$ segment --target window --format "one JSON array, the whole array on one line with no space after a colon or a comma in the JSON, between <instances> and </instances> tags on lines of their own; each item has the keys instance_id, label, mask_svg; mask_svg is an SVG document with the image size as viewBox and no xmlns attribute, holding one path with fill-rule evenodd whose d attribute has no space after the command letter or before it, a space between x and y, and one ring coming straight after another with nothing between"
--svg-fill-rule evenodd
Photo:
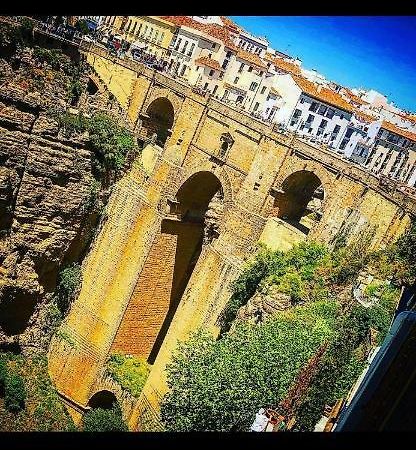
<instances>
[{"instance_id":1,"label":"window","mask_svg":"<svg viewBox=\"0 0 416 450\"><path fill-rule=\"evenodd\" d=\"M303 96L300 100L301 105L303 103L304 103L305 98L304 100Z\"/></svg>"},{"instance_id":2,"label":"window","mask_svg":"<svg viewBox=\"0 0 416 450\"><path fill-rule=\"evenodd\" d=\"M138 37L140 33L142 26L141 22L139 25L138 31L137 29L136 37ZM162 34L163 36L163 33Z\"/></svg>"},{"instance_id":3,"label":"window","mask_svg":"<svg viewBox=\"0 0 416 450\"><path fill-rule=\"evenodd\" d=\"M126 32L129 32L130 27L132 22L133 21L129 20L126 28Z\"/></svg>"},{"instance_id":4,"label":"window","mask_svg":"<svg viewBox=\"0 0 416 450\"><path fill-rule=\"evenodd\" d=\"M240 68L239 66L238 72L241 73L242 72L244 67L244 63L241 63Z\"/></svg>"},{"instance_id":5,"label":"window","mask_svg":"<svg viewBox=\"0 0 416 450\"><path fill-rule=\"evenodd\" d=\"M270 108L267 108L265 112L267 114L270 110Z\"/></svg>"},{"instance_id":6,"label":"window","mask_svg":"<svg viewBox=\"0 0 416 450\"><path fill-rule=\"evenodd\" d=\"M266 89L266 86L263 86L261 90L261 94L264 94Z\"/></svg>"},{"instance_id":7,"label":"window","mask_svg":"<svg viewBox=\"0 0 416 450\"><path fill-rule=\"evenodd\" d=\"M242 103L243 101L243 96L239 95L236 100L237 103Z\"/></svg>"},{"instance_id":8,"label":"window","mask_svg":"<svg viewBox=\"0 0 416 450\"><path fill-rule=\"evenodd\" d=\"M219 79L222 80L224 75L224 72L220 72L219 75Z\"/></svg>"},{"instance_id":9,"label":"window","mask_svg":"<svg viewBox=\"0 0 416 450\"><path fill-rule=\"evenodd\" d=\"M188 41L184 41L186 42L184 44L181 52L184 53L185 53L188 43Z\"/></svg>"},{"instance_id":10,"label":"window","mask_svg":"<svg viewBox=\"0 0 416 450\"><path fill-rule=\"evenodd\" d=\"M341 120L344 119L344 114L340 114L340 118Z\"/></svg>"},{"instance_id":11,"label":"window","mask_svg":"<svg viewBox=\"0 0 416 450\"><path fill-rule=\"evenodd\" d=\"M146 24L144 30L144 35L147 34L148 27Z\"/></svg>"},{"instance_id":12,"label":"window","mask_svg":"<svg viewBox=\"0 0 416 450\"><path fill-rule=\"evenodd\" d=\"M215 85L213 91L212 90L212 95L216 95L215 94L218 88L218 85Z\"/></svg>"},{"instance_id":13,"label":"window","mask_svg":"<svg viewBox=\"0 0 416 450\"><path fill-rule=\"evenodd\" d=\"M210 70L209 75L209 76L213 76L214 74L214 70Z\"/></svg>"},{"instance_id":14,"label":"window","mask_svg":"<svg viewBox=\"0 0 416 450\"><path fill-rule=\"evenodd\" d=\"M299 118L301 116L302 112L301 110L297 109L294 111L293 118Z\"/></svg>"},{"instance_id":15,"label":"window","mask_svg":"<svg viewBox=\"0 0 416 450\"><path fill-rule=\"evenodd\" d=\"M344 138L342 142L341 143L339 148L342 150L344 150L346 146L346 145L349 141L349 140Z\"/></svg>"},{"instance_id":16,"label":"window","mask_svg":"<svg viewBox=\"0 0 416 450\"><path fill-rule=\"evenodd\" d=\"M223 61L222 68L222 69L226 69L227 66L229 62L230 61L226 59Z\"/></svg>"},{"instance_id":17,"label":"window","mask_svg":"<svg viewBox=\"0 0 416 450\"><path fill-rule=\"evenodd\" d=\"M326 112L328 108L324 105L320 105L319 109L318 110L318 114L325 115Z\"/></svg>"},{"instance_id":18,"label":"window","mask_svg":"<svg viewBox=\"0 0 416 450\"><path fill-rule=\"evenodd\" d=\"M138 22L135 22L133 27L131 31L132 34L134 34L136 29L137 23Z\"/></svg>"},{"instance_id":19,"label":"window","mask_svg":"<svg viewBox=\"0 0 416 450\"><path fill-rule=\"evenodd\" d=\"M320 124L319 127L320 128L325 129L325 128L327 125L328 121L324 119L322 119Z\"/></svg>"},{"instance_id":20,"label":"window","mask_svg":"<svg viewBox=\"0 0 416 450\"><path fill-rule=\"evenodd\" d=\"M351 129L348 129L345 135L346 138L352 137L351 136L353 133L353 129L349 128Z\"/></svg>"},{"instance_id":21,"label":"window","mask_svg":"<svg viewBox=\"0 0 416 450\"><path fill-rule=\"evenodd\" d=\"M155 31L155 38L154 36L155 41L157 41L159 33L158 31Z\"/></svg>"},{"instance_id":22,"label":"window","mask_svg":"<svg viewBox=\"0 0 416 450\"><path fill-rule=\"evenodd\" d=\"M311 111L316 112L318 108L318 103L316 102L312 102L309 109Z\"/></svg>"},{"instance_id":23,"label":"window","mask_svg":"<svg viewBox=\"0 0 416 450\"><path fill-rule=\"evenodd\" d=\"M216 45L217 44L213 43L212 44L211 48L214 49Z\"/></svg>"},{"instance_id":24,"label":"window","mask_svg":"<svg viewBox=\"0 0 416 450\"><path fill-rule=\"evenodd\" d=\"M164 36L164 32L162 32L159 37L158 43L161 44L162 41Z\"/></svg>"},{"instance_id":25,"label":"window","mask_svg":"<svg viewBox=\"0 0 416 450\"><path fill-rule=\"evenodd\" d=\"M256 87L257 89L258 83L254 82L253 82L252 82L249 89L251 91L255 91Z\"/></svg>"},{"instance_id":26,"label":"window","mask_svg":"<svg viewBox=\"0 0 416 450\"><path fill-rule=\"evenodd\" d=\"M206 90L207 90L208 86L208 82L206 82L203 89Z\"/></svg>"},{"instance_id":27,"label":"window","mask_svg":"<svg viewBox=\"0 0 416 450\"><path fill-rule=\"evenodd\" d=\"M239 77L236 77L234 81L234 84L237 84L239 80Z\"/></svg>"},{"instance_id":28,"label":"window","mask_svg":"<svg viewBox=\"0 0 416 450\"><path fill-rule=\"evenodd\" d=\"M306 124L312 124L314 120L314 116L311 114L309 114L307 120L306 119Z\"/></svg>"},{"instance_id":29,"label":"window","mask_svg":"<svg viewBox=\"0 0 416 450\"><path fill-rule=\"evenodd\" d=\"M187 56L191 56L195 46L195 43L192 43L190 48L187 54Z\"/></svg>"},{"instance_id":30,"label":"window","mask_svg":"<svg viewBox=\"0 0 416 450\"><path fill-rule=\"evenodd\" d=\"M332 119L334 115L335 111L334 109L330 108L329 107L326 114L326 118L327 117L330 119Z\"/></svg>"},{"instance_id":31,"label":"window","mask_svg":"<svg viewBox=\"0 0 416 450\"><path fill-rule=\"evenodd\" d=\"M263 74L263 71L260 71L259 74L260 78Z\"/></svg>"},{"instance_id":32,"label":"window","mask_svg":"<svg viewBox=\"0 0 416 450\"><path fill-rule=\"evenodd\" d=\"M227 90L225 90L223 97L223 99L226 99L228 97L229 91Z\"/></svg>"},{"instance_id":33,"label":"window","mask_svg":"<svg viewBox=\"0 0 416 450\"><path fill-rule=\"evenodd\" d=\"M250 66L249 65L248 72L252 72L253 68L254 67Z\"/></svg>"},{"instance_id":34,"label":"window","mask_svg":"<svg viewBox=\"0 0 416 450\"><path fill-rule=\"evenodd\" d=\"M257 110L259 106L259 102L256 102L254 107L254 111L258 111Z\"/></svg>"},{"instance_id":35,"label":"window","mask_svg":"<svg viewBox=\"0 0 416 450\"><path fill-rule=\"evenodd\" d=\"M186 68L186 64L185 66L184 64L181 70L180 76L183 76L185 72Z\"/></svg>"},{"instance_id":36,"label":"window","mask_svg":"<svg viewBox=\"0 0 416 450\"><path fill-rule=\"evenodd\" d=\"M230 58L232 56L232 52L230 51L229 50L226 54L226 58Z\"/></svg>"},{"instance_id":37,"label":"window","mask_svg":"<svg viewBox=\"0 0 416 450\"><path fill-rule=\"evenodd\" d=\"M176 43L175 50L177 51L179 48L180 44L182 40L183 39L179 38ZM146 27L147 29L147 26Z\"/></svg>"}]
</instances>

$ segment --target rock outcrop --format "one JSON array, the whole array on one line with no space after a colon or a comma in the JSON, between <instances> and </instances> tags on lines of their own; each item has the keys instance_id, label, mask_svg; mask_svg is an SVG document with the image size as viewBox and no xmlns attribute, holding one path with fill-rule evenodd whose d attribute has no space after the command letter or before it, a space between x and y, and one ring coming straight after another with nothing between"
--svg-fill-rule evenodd
<instances>
[{"instance_id":1,"label":"rock outcrop","mask_svg":"<svg viewBox=\"0 0 416 450\"><path fill-rule=\"evenodd\" d=\"M13 68L9 61L0 58L0 344L24 344L27 340L27 333L36 336L33 329L40 325L33 317L45 315L38 308L48 303L55 288L59 268L71 252L70 259L75 260L84 250L80 242L89 218L85 206L91 194L93 156L81 134L68 139L59 129L58 123L50 113L50 109L67 103L67 93L68 78L60 71L54 71L45 64L41 66L31 55L31 50L25 49L20 56L17 70ZM109 93L99 91L94 97L95 104L107 104ZM40 70L47 79L43 87L35 82ZM88 107L88 94L84 94L82 101ZM84 84L88 83L88 73L81 76Z\"/></svg>"},{"instance_id":2,"label":"rock outcrop","mask_svg":"<svg viewBox=\"0 0 416 450\"><path fill-rule=\"evenodd\" d=\"M249 300L246 305L242 306L237 313L236 319L233 325L239 321L246 321L254 323L260 323L278 312L292 307L290 296L279 291L277 285L270 285L266 291L257 291Z\"/></svg>"}]
</instances>

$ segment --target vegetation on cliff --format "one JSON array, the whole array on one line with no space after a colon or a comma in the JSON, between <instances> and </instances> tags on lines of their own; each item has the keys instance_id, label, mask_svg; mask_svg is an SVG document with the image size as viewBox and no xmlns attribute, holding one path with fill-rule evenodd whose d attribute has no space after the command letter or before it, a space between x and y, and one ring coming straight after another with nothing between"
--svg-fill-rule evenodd
<instances>
[{"instance_id":1,"label":"vegetation on cliff","mask_svg":"<svg viewBox=\"0 0 416 450\"><path fill-rule=\"evenodd\" d=\"M128 431L128 426L124 421L122 417L122 413L119 406L115 405L112 409L95 408L89 411L84 415L83 420L83 431L90 432L124 432Z\"/></svg>"},{"instance_id":2,"label":"vegetation on cliff","mask_svg":"<svg viewBox=\"0 0 416 450\"><path fill-rule=\"evenodd\" d=\"M74 431L75 427L71 418L65 407L59 398L50 380L47 370L47 361L45 356L26 357L9 353L0 353L0 431Z\"/></svg>"},{"instance_id":3,"label":"vegetation on cliff","mask_svg":"<svg viewBox=\"0 0 416 450\"><path fill-rule=\"evenodd\" d=\"M132 356L128 356L123 354L117 353L110 356L106 367L107 373L124 389L132 395L136 397L139 397L150 371L150 366L145 359Z\"/></svg>"},{"instance_id":4,"label":"vegetation on cliff","mask_svg":"<svg viewBox=\"0 0 416 450\"><path fill-rule=\"evenodd\" d=\"M163 400L161 413L166 429L178 431L203 430L247 430L259 407L270 407L282 410L282 405L293 404L290 414L295 417L297 430L312 430L322 414L325 404L333 405L337 399L346 396L364 367L371 348L380 344L388 331L400 292L400 283L413 281L415 264L411 251L406 250L415 246L414 224L411 229L397 242L383 252L368 252L368 240L360 239L347 246L338 246L333 252L324 246L311 242L299 244L287 252L271 251L263 247L235 282L233 294L221 318L222 332L218 341L202 330L191 335L188 341L180 343L167 370L170 390ZM259 324L237 321L234 327L229 331L239 309L258 291L266 291L272 285L290 296L293 307L275 314ZM384 282L362 293L369 299L377 292L379 299L366 308L352 297L352 289L362 268L370 269ZM298 376L315 357L316 369L307 385L301 387ZM293 395L298 385L303 394L293 403Z\"/></svg>"}]
</instances>

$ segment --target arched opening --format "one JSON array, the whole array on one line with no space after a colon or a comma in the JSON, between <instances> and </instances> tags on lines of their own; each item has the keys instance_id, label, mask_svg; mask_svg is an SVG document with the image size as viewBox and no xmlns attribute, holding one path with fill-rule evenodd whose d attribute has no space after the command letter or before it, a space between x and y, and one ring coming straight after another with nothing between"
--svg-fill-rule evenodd
<instances>
[{"instance_id":1,"label":"arched opening","mask_svg":"<svg viewBox=\"0 0 416 450\"><path fill-rule=\"evenodd\" d=\"M319 222L323 214L322 205L324 197L324 191L322 183L318 176L310 171L302 170L294 173L287 177L283 183L281 192L276 198L274 206L277 210L277 217L294 226L306 234L308 234L310 230L315 224Z\"/></svg>"},{"instance_id":2,"label":"arched opening","mask_svg":"<svg viewBox=\"0 0 416 450\"><path fill-rule=\"evenodd\" d=\"M103 390L94 394L90 399L88 403L88 408L82 419L83 430L87 432L113 432L128 431L128 427L123 417L123 412L114 394L107 390Z\"/></svg>"},{"instance_id":3,"label":"arched opening","mask_svg":"<svg viewBox=\"0 0 416 450\"><path fill-rule=\"evenodd\" d=\"M143 121L143 127L148 138L156 134L156 143L163 147L170 134L174 121L174 109L172 103L166 98L158 98L151 103L147 109L146 116Z\"/></svg>"},{"instance_id":4,"label":"arched opening","mask_svg":"<svg viewBox=\"0 0 416 450\"><path fill-rule=\"evenodd\" d=\"M219 236L219 223L221 219L223 207L223 195L222 186L218 178L210 172L202 171L195 174L183 183L175 197L168 202L168 210L161 224L159 235L155 238L137 282L135 288L113 344L112 351L124 353L146 358L150 364L153 364L167 333L175 313L204 246Z\"/></svg>"},{"instance_id":5,"label":"arched opening","mask_svg":"<svg viewBox=\"0 0 416 450\"><path fill-rule=\"evenodd\" d=\"M96 392L90 399L87 405L91 408L111 409L117 404L117 400L115 395L111 391L105 390L101 390L103 391Z\"/></svg>"},{"instance_id":6,"label":"arched opening","mask_svg":"<svg viewBox=\"0 0 416 450\"><path fill-rule=\"evenodd\" d=\"M98 91L98 87L95 83L90 77L88 80L88 81L86 90L89 95L93 95L97 93Z\"/></svg>"}]
</instances>

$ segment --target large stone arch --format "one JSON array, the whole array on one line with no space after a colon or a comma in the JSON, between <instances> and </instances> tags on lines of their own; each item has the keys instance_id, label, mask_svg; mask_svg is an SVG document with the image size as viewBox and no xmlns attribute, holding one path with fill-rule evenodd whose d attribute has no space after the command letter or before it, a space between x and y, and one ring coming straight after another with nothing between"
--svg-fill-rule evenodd
<instances>
[{"instance_id":1,"label":"large stone arch","mask_svg":"<svg viewBox=\"0 0 416 450\"><path fill-rule=\"evenodd\" d=\"M153 241L114 340L111 351L130 354L147 359L149 363L153 364L162 345L204 246L211 239L215 239L219 233L215 215L213 213L208 221L208 212L212 211L212 200L222 188L221 180L212 172L205 169L186 174L169 189L171 193L166 210L162 214L159 230ZM230 185L223 195L230 196Z\"/></svg>"}]
</instances>

